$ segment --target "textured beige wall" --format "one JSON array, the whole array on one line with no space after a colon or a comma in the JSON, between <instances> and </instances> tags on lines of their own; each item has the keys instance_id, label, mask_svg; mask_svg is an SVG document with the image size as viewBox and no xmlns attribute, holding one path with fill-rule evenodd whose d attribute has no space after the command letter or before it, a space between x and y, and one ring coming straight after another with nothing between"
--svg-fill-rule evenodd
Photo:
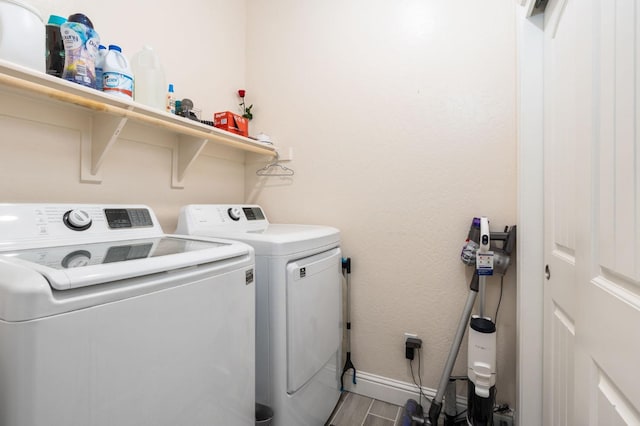
<instances>
[{"instance_id":1,"label":"textured beige wall","mask_svg":"<svg viewBox=\"0 0 640 426\"><path fill-rule=\"evenodd\" d=\"M414 0L397 1L365 0L343 1L249 0L247 4L247 99L255 105L254 129L266 131L282 146L293 147L295 177L257 179L254 173L259 161L247 168L247 201L262 204L273 221L334 225L342 230L344 253L353 258L352 351L356 367L361 371L408 382L412 381L403 348L403 332L416 332L425 342L422 357L423 385L435 389L466 297L470 271L458 259L472 216L487 215L495 230L516 222L516 75L514 2L506 0L489 2ZM505 280L505 290L498 326L498 401L515 404L515 273L512 267ZM495 310L500 280L490 279L487 300L489 311ZM463 348L454 373L465 374L466 352Z\"/></svg>"},{"instance_id":2,"label":"textured beige wall","mask_svg":"<svg viewBox=\"0 0 640 426\"><path fill-rule=\"evenodd\" d=\"M154 8L120 0L108 4L66 0L55 2L30 0L44 15L83 12L91 17L104 42L120 44L129 57L147 43L157 48L179 97L190 96L207 114L236 106L235 90L245 84L245 52L248 101L255 104L252 132L266 131L280 144L294 148L294 178L256 180L254 172L262 163L243 168L243 154L209 147L189 171L184 190L170 189L171 153L175 138L138 126L129 126L105 161L102 185L79 184L80 139L76 123L88 116L76 110L51 111L51 107L2 94L0 106L0 201L5 202L81 202L146 203L156 210L166 231L173 231L179 206L188 203L251 201L262 204L273 221L335 225L342 230L345 254L353 258L353 356L359 370L407 382L411 380L402 345L404 331L415 332L424 340L422 363L424 386L435 388L466 296L469 271L457 259L472 216L488 215L496 228L515 222L515 46L513 2L426 1L334 0L312 2L295 0L247 1L226 0L154 3ZM512 269L507 276L499 324L499 401L515 402L515 275ZM487 297L490 310L496 306L498 281L492 279ZM42 118L67 114L54 125L38 123ZM455 373L465 373L462 360Z\"/></svg>"},{"instance_id":3,"label":"textured beige wall","mask_svg":"<svg viewBox=\"0 0 640 426\"><path fill-rule=\"evenodd\" d=\"M142 203L150 205L156 212L165 231L174 232L180 206L189 203L242 202L244 198L244 153L234 150L218 148L210 144L187 172L184 189L171 189L171 152L176 143L176 136L134 124L127 125L113 149L108 153L101 171L103 179L101 184L80 184L80 126L90 118L89 113L78 109L30 101L2 92L0 100L0 202L75 202ZM169 81L175 83L178 97L189 97L210 117L213 112L237 107L236 89L243 84L245 75L245 2L232 0L192 0L185 2L158 1L152 4L115 0L107 4L99 2L29 0L47 20L49 14L67 15L82 11L92 20L104 43L120 44L129 58L145 44L153 45L161 56Z\"/></svg>"}]
</instances>

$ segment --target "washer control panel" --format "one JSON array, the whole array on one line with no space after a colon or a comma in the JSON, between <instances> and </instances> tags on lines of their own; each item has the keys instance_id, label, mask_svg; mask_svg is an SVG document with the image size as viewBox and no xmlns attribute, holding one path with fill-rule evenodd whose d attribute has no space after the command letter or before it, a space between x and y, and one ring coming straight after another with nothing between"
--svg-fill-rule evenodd
<instances>
[{"instance_id":1,"label":"washer control panel","mask_svg":"<svg viewBox=\"0 0 640 426\"><path fill-rule=\"evenodd\" d=\"M0 252L8 247L25 247L81 242L87 240L105 240L152 237L163 233L152 210L142 205L55 204L0 204Z\"/></svg>"},{"instance_id":2,"label":"washer control panel","mask_svg":"<svg viewBox=\"0 0 640 426\"><path fill-rule=\"evenodd\" d=\"M131 209L117 208L119 209L104 209L105 216L109 227L112 228L124 228L145 227L154 226L148 209L143 208Z\"/></svg>"},{"instance_id":3,"label":"washer control panel","mask_svg":"<svg viewBox=\"0 0 640 426\"><path fill-rule=\"evenodd\" d=\"M108 227L112 229L125 228L145 227L154 226L148 209L141 208L137 209L115 208L106 208L104 212ZM62 220L65 225L69 228L76 231L82 231L88 229L93 222L89 212L82 209L73 209L64 213Z\"/></svg>"}]
</instances>

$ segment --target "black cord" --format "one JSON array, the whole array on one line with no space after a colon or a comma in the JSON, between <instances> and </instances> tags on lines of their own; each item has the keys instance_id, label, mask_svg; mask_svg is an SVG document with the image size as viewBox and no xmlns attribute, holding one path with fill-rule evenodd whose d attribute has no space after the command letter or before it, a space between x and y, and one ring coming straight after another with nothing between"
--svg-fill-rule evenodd
<instances>
[{"instance_id":1,"label":"black cord","mask_svg":"<svg viewBox=\"0 0 640 426\"><path fill-rule=\"evenodd\" d=\"M420 384L417 383L414 373L412 365L413 360L409 361L412 378L413 381L416 386L419 390L419 403L422 407L422 403L421 400L423 398L431 404L431 399L426 396L423 391L422 384L422 380L420 375L421 373L421 361L420 363L421 353L419 347L418 350L418 373Z\"/></svg>"},{"instance_id":2,"label":"black cord","mask_svg":"<svg viewBox=\"0 0 640 426\"><path fill-rule=\"evenodd\" d=\"M420 392L426 401L428 401L431 405L432 401L432 400L424 394L423 389L421 373L421 348L418 348L418 364L419 366L418 370L418 374L420 385L419 390L420 388Z\"/></svg>"},{"instance_id":3,"label":"black cord","mask_svg":"<svg viewBox=\"0 0 640 426\"><path fill-rule=\"evenodd\" d=\"M504 275L501 276L500 289L500 294L498 303L496 308L496 312L494 318L494 322L497 326L497 324L498 315L500 307L503 295L503 289Z\"/></svg>"},{"instance_id":4,"label":"black cord","mask_svg":"<svg viewBox=\"0 0 640 426\"><path fill-rule=\"evenodd\" d=\"M422 386L421 369L421 348L418 348L418 377L420 385L420 391L422 394L423 384Z\"/></svg>"},{"instance_id":5,"label":"black cord","mask_svg":"<svg viewBox=\"0 0 640 426\"><path fill-rule=\"evenodd\" d=\"M503 295L503 291L504 275L501 276L500 289L500 294L498 303L496 309L495 318L494 316L494 321L497 327L497 322L499 310ZM497 400L497 396L498 392L496 386L496 389L494 397L494 401ZM497 370L497 366L496 364L496 368Z\"/></svg>"},{"instance_id":6,"label":"black cord","mask_svg":"<svg viewBox=\"0 0 640 426\"><path fill-rule=\"evenodd\" d=\"M415 383L417 387L419 387L414 376L414 374L412 364L413 360L411 360L409 361L411 373L413 382ZM421 403L422 392L420 388L419 389L419 405L423 405Z\"/></svg>"}]
</instances>

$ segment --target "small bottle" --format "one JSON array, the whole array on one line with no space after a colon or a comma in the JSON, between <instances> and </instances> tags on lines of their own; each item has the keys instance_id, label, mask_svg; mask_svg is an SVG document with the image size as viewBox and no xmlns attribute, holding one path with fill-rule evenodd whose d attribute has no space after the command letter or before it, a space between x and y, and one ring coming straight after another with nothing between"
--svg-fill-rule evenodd
<instances>
[{"instance_id":1,"label":"small bottle","mask_svg":"<svg viewBox=\"0 0 640 426\"><path fill-rule=\"evenodd\" d=\"M104 60L103 73L103 92L130 99L133 97L133 75L128 60L122 53L120 46L116 45L109 45L109 50Z\"/></svg>"},{"instance_id":2,"label":"small bottle","mask_svg":"<svg viewBox=\"0 0 640 426\"><path fill-rule=\"evenodd\" d=\"M169 83L168 90L166 101L166 111L172 114L176 114L175 104L174 89L174 85Z\"/></svg>"},{"instance_id":3,"label":"small bottle","mask_svg":"<svg viewBox=\"0 0 640 426\"><path fill-rule=\"evenodd\" d=\"M62 77L65 63L65 50L60 27L68 19L55 15L50 15L46 28L46 73L58 77Z\"/></svg>"},{"instance_id":4,"label":"small bottle","mask_svg":"<svg viewBox=\"0 0 640 426\"><path fill-rule=\"evenodd\" d=\"M108 52L107 48L101 44L99 46L98 56L95 63L96 83L96 89L102 91L103 89L103 70L105 57Z\"/></svg>"}]
</instances>

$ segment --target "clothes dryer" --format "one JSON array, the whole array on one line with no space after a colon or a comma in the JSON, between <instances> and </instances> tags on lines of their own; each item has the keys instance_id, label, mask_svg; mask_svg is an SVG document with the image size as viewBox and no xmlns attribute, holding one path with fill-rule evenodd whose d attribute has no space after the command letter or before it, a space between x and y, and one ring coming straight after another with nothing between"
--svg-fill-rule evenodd
<instances>
[{"instance_id":1,"label":"clothes dryer","mask_svg":"<svg viewBox=\"0 0 640 426\"><path fill-rule=\"evenodd\" d=\"M271 224L260 207L256 205L188 205L181 209L176 234L228 238L246 243L254 247L256 256L256 401L272 407L274 412L273 426L308 426L325 425L340 396L340 375L342 331L341 317L342 305L340 232L335 228L323 226Z\"/></svg>"},{"instance_id":2,"label":"clothes dryer","mask_svg":"<svg viewBox=\"0 0 640 426\"><path fill-rule=\"evenodd\" d=\"M165 235L151 209L144 206L88 205L0 204L0 425L131 426L219 425L252 426L254 422L254 350L255 346L254 257L252 247L237 242Z\"/></svg>"}]
</instances>

